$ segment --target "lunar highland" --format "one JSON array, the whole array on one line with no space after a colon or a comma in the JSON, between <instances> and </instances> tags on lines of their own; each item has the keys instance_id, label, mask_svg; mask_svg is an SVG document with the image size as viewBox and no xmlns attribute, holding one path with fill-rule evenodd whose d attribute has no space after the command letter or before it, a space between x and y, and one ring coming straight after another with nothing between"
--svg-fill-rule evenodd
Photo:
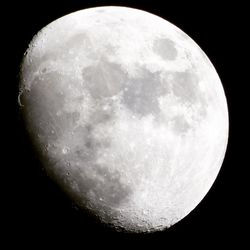
<instances>
[{"instance_id":1,"label":"lunar highland","mask_svg":"<svg viewBox=\"0 0 250 250\"><path fill-rule=\"evenodd\" d=\"M27 129L47 172L78 206L89 211L103 222L118 230L133 232L151 232L165 229L178 222L192 211L206 195L216 178L221 167L226 149L228 136L228 115L226 99L220 79L210 60L196 43L186 34L168 21L147 12L131 8L110 6L86 9L65 16L51 23L40 31L32 40L23 60L20 75L20 88L19 103Z\"/></svg>"}]
</instances>

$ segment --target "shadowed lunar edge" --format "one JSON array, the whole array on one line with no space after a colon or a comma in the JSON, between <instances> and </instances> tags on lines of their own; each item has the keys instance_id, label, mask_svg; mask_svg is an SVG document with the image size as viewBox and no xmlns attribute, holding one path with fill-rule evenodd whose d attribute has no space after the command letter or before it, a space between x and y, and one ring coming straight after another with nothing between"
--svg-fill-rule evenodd
<instances>
[{"instance_id":1,"label":"shadowed lunar edge","mask_svg":"<svg viewBox=\"0 0 250 250\"><path fill-rule=\"evenodd\" d=\"M96 151L109 147L109 140L97 141L92 135L92 128L101 123L111 122L112 118L112 113L105 112L97 109L92 116L91 123L84 126L75 127L80 115L78 112L64 112L59 115L57 115L65 104L65 89L61 88L61 83L65 77L56 72L45 73L38 77L33 82L29 91L25 91L21 96L21 102L23 106L23 110L29 125L29 129L34 139L39 133L38 145L43 144L45 149L48 141L56 141L64 135L65 131L69 131L73 132L67 140L70 150L64 158L64 162L51 162L56 166L51 166L50 169L59 169L54 174L59 181L65 183L65 187L72 186L77 189L79 197L76 197L81 206L94 209L99 209L107 204L113 207L118 207L121 202L134 191L130 187L120 182L119 172L113 170L112 173L95 163L96 155ZM152 73L145 68L141 68L141 78L128 78L127 74L117 64L102 60L97 66L83 69L83 77L86 87L93 98L97 100L105 98L109 98L122 92L122 103L129 110L137 116L142 117L151 114L155 117L159 116L160 110L157 98L159 96L168 94L171 82L162 82L158 73ZM175 95L181 97L184 102L192 104L198 101L198 95L194 89L197 89L197 80L195 76L188 72L176 73L171 72L173 79L172 89ZM175 129L180 130L177 132L184 132L189 128L187 123L183 117L175 117ZM65 177L65 171L60 170L60 164L65 164L65 162L69 162L71 166L71 171L70 176ZM51 145L50 152L50 157L56 159L60 153ZM76 158L79 162L84 163L84 167L76 166ZM96 181L96 175L99 179L99 182ZM73 79L68 79L72 84ZM91 175L86 171L92 171Z\"/></svg>"},{"instance_id":2,"label":"shadowed lunar edge","mask_svg":"<svg viewBox=\"0 0 250 250\"><path fill-rule=\"evenodd\" d=\"M160 230L177 222L189 213L205 193L219 167L217 162L222 151L214 156L209 149L217 145L213 136L209 142L211 130L215 124L222 128L227 125L211 120L211 112L215 111L215 104L223 101L220 95L212 97L217 90L212 84L218 84L206 80L202 89L200 77L202 70L216 74L207 61L195 68L194 64L205 56L189 57L187 48L182 49L183 44L190 46L190 51L198 51L194 44L182 34L183 40L173 32L173 38L167 38L169 29L147 36L153 25L148 21L149 28L144 24L144 20L138 10L138 27L132 27L133 19L136 15L136 10L121 8L111 7L115 18L103 9L97 15L104 15L102 19L93 14L90 24L82 21L85 14L77 16L84 25L75 30L74 22L60 21L54 25L59 30L48 29L37 37L25 56L20 75L20 90L19 101L28 131L40 154L46 170L80 207L87 209L106 223L123 228L129 231L141 232ZM130 42L126 30L137 36L138 41ZM209 172L210 176L205 184L197 183ZM145 41L147 52L141 51L140 38ZM201 157L205 156L208 150L208 163L200 164ZM149 15L156 28L160 21ZM116 35L114 40L109 36L120 32L121 38ZM212 170L207 168L216 163ZM72 25L72 31L65 31ZM125 15L121 19L119 11ZM215 114L219 116L224 109ZM194 60L189 65L188 60ZM201 128L205 129L204 135Z\"/></svg>"}]
</instances>

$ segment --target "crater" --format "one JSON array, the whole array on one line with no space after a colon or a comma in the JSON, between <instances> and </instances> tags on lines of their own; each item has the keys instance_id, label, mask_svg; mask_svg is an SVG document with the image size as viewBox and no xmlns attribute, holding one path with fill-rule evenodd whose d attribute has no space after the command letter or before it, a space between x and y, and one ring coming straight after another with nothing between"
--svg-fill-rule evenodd
<instances>
[{"instance_id":1,"label":"crater","mask_svg":"<svg viewBox=\"0 0 250 250\"><path fill-rule=\"evenodd\" d=\"M60 44L57 46L52 46L51 48L47 48L44 54L41 55L41 57L35 58L34 57L32 61L29 57L29 54L33 52L29 51L28 52L28 53L23 64L22 65L22 70L25 75L30 75L30 72L36 72L39 67L46 62L56 61L60 60L64 61L65 60L74 60L77 54L82 53L86 54L87 55L85 56L97 58L96 54L91 51L94 51L89 49L92 47L91 41L88 36L84 33L79 33L71 37L66 41L60 41ZM68 53L71 52L72 54ZM45 73L47 72L42 72Z\"/></svg>"},{"instance_id":2,"label":"crater","mask_svg":"<svg viewBox=\"0 0 250 250\"><path fill-rule=\"evenodd\" d=\"M97 165L91 165L91 172L86 165L81 168L75 169L72 175L71 175L74 180L74 182L77 187L78 193L68 191L77 199L79 205L88 209L93 212L97 215L101 215L102 209L99 208L110 207L118 207L133 191L129 186L124 184L121 180L120 174L117 169L112 171L112 172ZM110 220L109 215L107 214L103 216L106 216L105 220Z\"/></svg>"},{"instance_id":3,"label":"crater","mask_svg":"<svg viewBox=\"0 0 250 250\"><path fill-rule=\"evenodd\" d=\"M153 46L153 51L163 59L166 60L173 60L177 57L177 53L178 54L173 41L169 39L165 38L161 38L156 40L155 39Z\"/></svg>"},{"instance_id":4,"label":"crater","mask_svg":"<svg viewBox=\"0 0 250 250\"><path fill-rule=\"evenodd\" d=\"M75 183L77 186L79 191L78 195L81 202L86 202L86 207L111 206L118 206L122 200L124 200L132 191L129 186L126 186L121 180L120 172L98 163L96 163L99 154L104 150L110 147L110 140L104 137L97 139L94 135L93 125L81 126L74 130L74 134L71 140L74 145L74 149L72 151L71 162L78 162L78 167L72 168L71 176L75 179Z\"/></svg>"}]
</instances>

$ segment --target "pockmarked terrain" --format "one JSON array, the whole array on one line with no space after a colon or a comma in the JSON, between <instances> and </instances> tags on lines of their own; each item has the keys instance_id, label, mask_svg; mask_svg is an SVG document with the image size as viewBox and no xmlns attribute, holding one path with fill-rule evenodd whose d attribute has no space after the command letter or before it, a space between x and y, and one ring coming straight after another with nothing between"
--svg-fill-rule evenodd
<instances>
[{"instance_id":1,"label":"pockmarked terrain","mask_svg":"<svg viewBox=\"0 0 250 250\"><path fill-rule=\"evenodd\" d=\"M161 230L174 224L189 214L203 198L211 187L221 167L227 144L228 134L228 114L226 100L222 85L214 67L199 46L187 35L168 21L147 12L125 7L97 7L76 12L63 17L49 24L35 36L25 54L21 67L19 104L28 130L47 172L78 205L95 215L103 222L118 230L134 232L149 232Z\"/></svg>"}]
</instances>

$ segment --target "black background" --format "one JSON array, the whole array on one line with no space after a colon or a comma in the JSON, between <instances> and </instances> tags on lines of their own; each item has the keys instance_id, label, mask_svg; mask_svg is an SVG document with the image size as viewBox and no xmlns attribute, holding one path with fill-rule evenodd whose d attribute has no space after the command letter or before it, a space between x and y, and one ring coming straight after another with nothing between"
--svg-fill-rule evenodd
<instances>
[{"instance_id":1,"label":"black background","mask_svg":"<svg viewBox=\"0 0 250 250\"><path fill-rule=\"evenodd\" d=\"M239 136L238 131L242 129L239 117L243 111L241 107L239 91L242 87L243 81L237 71L239 67L243 68L242 61L239 57L243 52L246 31L244 27L246 17L244 13L246 6L242 6L240 2L224 2L199 1L199 5L189 1L182 2L158 1L66 1L54 1L17 1L2 5L1 12L2 24L4 35L2 39L5 44L2 53L7 55L3 62L3 85L7 87L7 91L2 91L3 107L3 123L8 127L2 131L5 141L3 155L4 159L2 169L7 170L7 174L2 174L3 191L4 201L2 206L6 209L3 214L2 226L5 232L4 237L9 245L16 244L20 246L30 246L35 249L44 244L50 247L52 242L58 246L69 244L69 249L75 249L75 245L85 249L96 246L114 246L118 249L126 244L143 248L149 246L157 247L161 244L164 248L181 246L188 247L197 245L201 248L208 246L217 247L219 243L223 247L236 245L239 250L247 235L246 208L247 197L242 194L246 188L241 176L247 166L241 161ZM195 40L208 56L214 65L222 81L228 103L230 119L230 130L228 147L224 162L217 179L207 195L194 211L178 223L169 229L162 232L145 235L140 235L117 233L95 223L92 219L78 211L74 206L61 192L53 182L48 179L33 151L25 133L18 110L17 100L18 90L18 76L19 67L23 54L33 36L43 27L59 17L84 8L104 5L126 6L142 9L165 18L180 28Z\"/></svg>"}]
</instances>

